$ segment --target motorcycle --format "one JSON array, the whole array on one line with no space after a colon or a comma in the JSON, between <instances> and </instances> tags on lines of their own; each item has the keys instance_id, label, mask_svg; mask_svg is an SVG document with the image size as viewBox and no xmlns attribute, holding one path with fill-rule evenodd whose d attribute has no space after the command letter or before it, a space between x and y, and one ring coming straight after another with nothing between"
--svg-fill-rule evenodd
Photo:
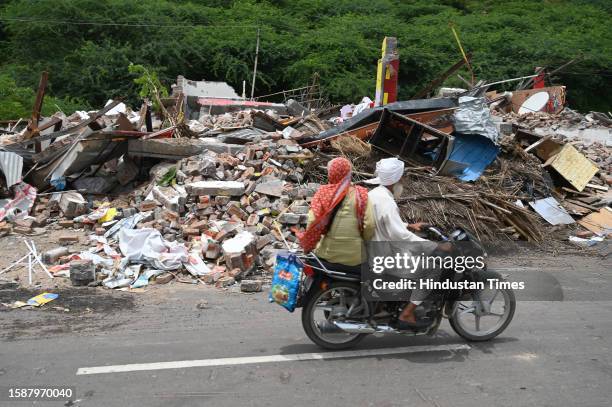
<instances>
[{"instance_id":1,"label":"motorcycle","mask_svg":"<svg viewBox=\"0 0 612 407\"><path fill-rule=\"evenodd\" d=\"M301 321L304 331L315 344L326 349L338 350L353 347L366 336L372 334L397 334L409 336L424 335L435 335L443 318L448 318L452 329L467 341L487 341L501 334L511 322L516 308L515 294L507 285L501 284L502 288L487 288L479 290L432 290L426 299L415 311L416 316L432 322L429 326L413 330L398 330L394 324L407 302L403 301L368 301L364 296L360 272L332 269L312 253L297 256L305 266L298 298L298 307L302 307ZM440 240L450 242L455 247L461 247L462 254L487 256L480 242L464 230L457 229L447 237L431 226L428 231ZM454 270L444 270L440 280L475 282L485 283L491 279L503 282L501 274L485 269L467 269L461 272Z\"/></svg>"}]
</instances>

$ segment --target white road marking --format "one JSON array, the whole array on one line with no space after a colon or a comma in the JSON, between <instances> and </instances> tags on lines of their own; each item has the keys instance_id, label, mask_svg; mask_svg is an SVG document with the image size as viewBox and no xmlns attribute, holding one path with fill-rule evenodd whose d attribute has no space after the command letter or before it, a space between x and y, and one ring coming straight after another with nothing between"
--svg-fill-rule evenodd
<instances>
[{"instance_id":1,"label":"white road marking","mask_svg":"<svg viewBox=\"0 0 612 407\"><path fill-rule=\"evenodd\" d=\"M250 364L273 363L297 361L318 360L322 360L344 358L365 357L385 355L414 353L427 352L468 350L471 346L464 344L451 344L449 345L415 346L394 348L368 349L361 350L294 354L280 355L282 354L262 356L193 360L116 365L78 368L76 375L103 374L125 372L144 371L198 367L228 366Z\"/></svg>"},{"instance_id":2,"label":"white road marking","mask_svg":"<svg viewBox=\"0 0 612 407\"><path fill-rule=\"evenodd\" d=\"M543 268L531 267L501 267L489 266L489 269L493 271L502 272L532 272L541 271L542 269ZM548 271L551 268L547 268Z\"/></svg>"}]
</instances>

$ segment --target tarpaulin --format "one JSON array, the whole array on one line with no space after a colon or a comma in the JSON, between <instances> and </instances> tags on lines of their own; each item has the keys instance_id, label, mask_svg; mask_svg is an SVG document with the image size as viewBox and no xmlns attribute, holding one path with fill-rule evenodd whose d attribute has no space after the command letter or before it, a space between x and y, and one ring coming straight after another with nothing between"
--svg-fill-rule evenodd
<instances>
[{"instance_id":1,"label":"tarpaulin","mask_svg":"<svg viewBox=\"0 0 612 407\"><path fill-rule=\"evenodd\" d=\"M129 217L121 219L110 228L104 235L105 238L111 238L120 230L124 228L127 229L134 229L137 224L143 219L150 215L150 211L146 212L139 212Z\"/></svg>"},{"instance_id":2,"label":"tarpaulin","mask_svg":"<svg viewBox=\"0 0 612 407\"><path fill-rule=\"evenodd\" d=\"M11 200L6 199L0 200L0 222L6 218L11 221L25 217L28 214L34 203L37 195L37 189L27 183L21 182L14 187L14 198Z\"/></svg>"},{"instance_id":3,"label":"tarpaulin","mask_svg":"<svg viewBox=\"0 0 612 407\"><path fill-rule=\"evenodd\" d=\"M499 133L491 118L490 110L484 98L478 98L469 96L459 97L459 106L454 115L455 132L465 134L476 134L486 137L498 145Z\"/></svg>"},{"instance_id":4,"label":"tarpaulin","mask_svg":"<svg viewBox=\"0 0 612 407\"><path fill-rule=\"evenodd\" d=\"M489 139L479 135L465 134L456 134L454 138L451 146L448 146L451 150L444 164L440 169L439 173L442 175L453 175L463 181L473 181L478 179L484 171L495 159L499 152L499 148Z\"/></svg>"}]
</instances>

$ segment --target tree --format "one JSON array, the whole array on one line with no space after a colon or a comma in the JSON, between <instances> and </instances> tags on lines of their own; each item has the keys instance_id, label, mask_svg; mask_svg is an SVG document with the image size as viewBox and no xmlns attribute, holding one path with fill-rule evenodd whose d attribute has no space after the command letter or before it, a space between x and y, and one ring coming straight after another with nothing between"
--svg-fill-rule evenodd
<instances>
[{"instance_id":1,"label":"tree","mask_svg":"<svg viewBox=\"0 0 612 407\"><path fill-rule=\"evenodd\" d=\"M256 95L305 86L315 72L320 73L322 88L335 103L355 102L365 95L373 96L377 61L384 36L397 36L400 50L399 97L405 100L459 59L460 55L449 27L452 22L459 32L463 46L473 53L473 67L478 78L491 81L532 74L536 66L556 67L581 54L578 62L552 80L568 86L568 98L573 108L608 111L612 97L602 90L610 87L612 59L612 34L607 27L612 6L606 1L532 0L483 1L461 0L377 0L239 0L235 1L221 0L202 2L159 0L110 0L103 2L91 0L8 0L0 9L3 21L0 31L0 49L4 56L0 71L14 80L17 86L35 89L42 69L50 72L49 94L62 98L80 97L97 108L111 97L122 97L129 103L137 103L140 90L127 68L130 63L144 66L157 73L160 83L171 84L179 74L192 79L226 81L239 90L244 80L250 86L255 50L256 31L262 29ZM455 75L445 82L450 86L464 86Z\"/></svg>"}]
</instances>

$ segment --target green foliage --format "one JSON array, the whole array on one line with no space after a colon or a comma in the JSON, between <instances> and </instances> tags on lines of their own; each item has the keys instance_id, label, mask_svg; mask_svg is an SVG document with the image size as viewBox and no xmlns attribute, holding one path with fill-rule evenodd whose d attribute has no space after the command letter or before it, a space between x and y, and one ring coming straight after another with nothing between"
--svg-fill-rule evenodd
<instances>
[{"instance_id":1,"label":"green foliage","mask_svg":"<svg viewBox=\"0 0 612 407\"><path fill-rule=\"evenodd\" d=\"M159 79L157 72L154 71L142 65L136 65L130 63L128 70L130 74L139 76L132 81L140 87L139 96L142 98L148 98L153 101L154 107L155 109L159 109L158 98L168 97L169 95L168 91Z\"/></svg>"},{"instance_id":2,"label":"green foliage","mask_svg":"<svg viewBox=\"0 0 612 407\"><path fill-rule=\"evenodd\" d=\"M130 65L147 67L160 84L172 84L179 74L188 78L226 81L240 92L244 80L250 89L257 29L261 28L261 37L256 94L264 94L307 85L315 72L319 72L323 88L334 102L354 102L365 95L373 96L377 62L383 36L397 36L400 49L400 99L408 98L461 58L448 24L454 23L465 49L474 52L473 65L477 78L494 81L533 73L535 66L557 67L578 55L581 60L551 80L568 86L568 98L572 106L584 110L609 110L611 97L603 90L611 88L612 34L608 27L611 10L610 2L595 0L507 0L503 2L488 0L376 0L219 0L202 2L159 0L8 0L0 8L4 21L0 27L0 49L4 57L0 72L10 74L18 86L35 89L41 71L46 68L50 73L49 94L61 97L79 97L96 108L112 97L123 97L128 103L138 104L145 82L134 83L134 75L126 67ZM464 86L455 75L445 82L450 86ZM466 78L470 74L464 68L459 74ZM9 19L27 19L36 21L18 21ZM97 22L92 25L73 22Z\"/></svg>"},{"instance_id":3,"label":"green foliage","mask_svg":"<svg viewBox=\"0 0 612 407\"><path fill-rule=\"evenodd\" d=\"M24 87L19 87L11 76L4 73L0 73L0 120L9 120L21 118L30 118L36 97L36 93L33 89ZM60 110L67 114L71 114L78 109L87 109L87 102L66 98L60 99L48 96L45 96L42 109L42 115L49 116Z\"/></svg>"}]
</instances>

